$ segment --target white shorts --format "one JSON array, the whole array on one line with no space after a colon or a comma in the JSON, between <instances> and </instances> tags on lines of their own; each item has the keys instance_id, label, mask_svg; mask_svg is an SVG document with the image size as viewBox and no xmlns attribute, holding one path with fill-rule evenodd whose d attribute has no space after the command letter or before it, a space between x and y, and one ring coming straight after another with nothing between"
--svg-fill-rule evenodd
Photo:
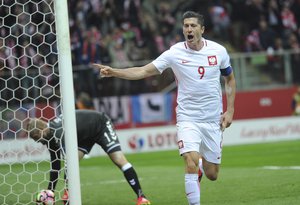
<instances>
[{"instance_id":1,"label":"white shorts","mask_svg":"<svg viewBox=\"0 0 300 205\"><path fill-rule=\"evenodd\" d=\"M222 145L223 133L220 126L219 122L207 122L203 123L193 122L177 122L177 131L178 143L179 151L180 155L187 152L195 151L199 153L204 159L212 163L219 164L221 163Z\"/></svg>"}]
</instances>

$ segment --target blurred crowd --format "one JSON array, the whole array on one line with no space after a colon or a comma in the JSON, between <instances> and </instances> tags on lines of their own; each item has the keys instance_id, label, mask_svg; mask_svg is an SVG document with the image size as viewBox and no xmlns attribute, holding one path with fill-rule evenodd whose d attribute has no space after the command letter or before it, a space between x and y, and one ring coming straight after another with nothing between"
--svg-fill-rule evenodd
<instances>
[{"instance_id":1,"label":"blurred crowd","mask_svg":"<svg viewBox=\"0 0 300 205\"><path fill-rule=\"evenodd\" d=\"M244 52L259 51L265 51L269 49L299 49L300 31L300 0L203 0L199 1L195 0L188 1L182 0L172 1L154 0L150 1L142 0L70 0L69 2L71 37L73 60L73 65L86 64L93 62L104 63L116 63L122 66L127 66L123 62L153 59L162 52L178 41L182 40L181 19L182 13L187 10L196 10L205 15L206 19L206 31L205 36L224 43L228 43L231 51L240 51Z\"/></svg>"},{"instance_id":2,"label":"blurred crowd","mask_svg":"<svg viewBox=\"0 0 300 205\"><path fill-rule=\"evenodd\" d=\"M133 65L138 66L149 62L178 41L183 40L181 18L184 11L189 10L197 11L205 16L205 29L204 37L221 43L228 49L229 53L238 52L244 52L267 51L270 55L268 59L268 65L273 68L284 67L284 61L272 54L286 50L300 52L300 0L171 0L68 0L71 51L73 68L74 86L76 98L76 107L92 109L91 102L94 97L117 95L133 95L146 92L156 92L160 91L174 80L171 71L167 70L160 76L137 81L128 81L115 78L111 79L99 78L99 73L90 64L99 63L115 66L121 68ZM47 103L59 101L60 97L58 66L58 57L54 11L54 0L2 0L0 8L1 23L0 34L0 107L9 108L5 111L10 114L2 114L9 119L15 114L9 110L12 106L23 107L27 104ZM291 56L293 83L300 83L300 53ZM0 123L0 133L9 132L8 123ZM12 132L7 134L14 136Z\"/></svg>"},{"instance_id":3,"label":"blurred crowd","mask_svg":"<svg viewBox=\"0 0 300 205\"><path fill-rule=\"evenodd\" d=\"M177 42L183 40L181 20L182 13L187 10L192 10L200 12L205 16L206 31L204 37L224 44L230 53L240 52L266 51L271 54L277 51L288 50L300 51L300 0L188 0L179 0L173 1L161 0L68 0L72 63L77 73L77 79L75 73L75 80L84 86L84 81L96 86L91 90L89 86L83 91L87 91L93 96L124 95L159 91L174 79L171 75L166 74L162 76L163 80L159 81L154 77L140 81L130 82L119 79L108 80L99 78L97 71L92 68L91 63L99 63L111 65L121 68L131 66L134 61L136 66L144 64L155 58L161 53ZM42 69L36 73L46 72L45 78L57 83L55 72L57 54L54 18L52 14L53 0L47 0L40 3L27 3L24 7L9 0L4 0L0 10L4 26L0 28L1 40L0 58L5 59L0 61L0 66L9 69L20 69L29 67L37 70ZM292 60L294 67L294 76L298 76L293 82L299 82L300 58L297 54ZM86 70L93 71L88 80L84 79L81 74ZM34 83L29 80L27 87ZM52 72L47 72L52 64ZM78 90L83 86L77 86ZM86 69L77 69L78 67Z\"/></svg>"},{"instance_id":4,"label":"blurred crowd","mask_svg":"<svg viewBox=\"0 0 300 205\"><path fill-rule=\"evenodd\" d=\"M181 20L182 13L187 10L194 10L204 14L206 21L205 37L224 44L230 52L248 52L267 51L271 54L285 50L300 51L300 0L203 0L199 1L195 0L188 1L182 0L172 1L154 0L150 1L142 0L69 0L71 39L73 65L96 63L108 64L120 68L130 66L130 62L136 62L153 59L177 42L183 40ZM166 74L159 82L155 77L138 82L129 82L119 79L107 80L103 78L99 84L102 96L113 95L135 94L141 92L154 92L159 91L174 79ZM300 70L300 58L297 54L292 60L294 66L293 70L294 82L299 82ZM273 67L280 66L281 62L274 58L270 58L269 66Z\"/></svg>"}]
</instances>

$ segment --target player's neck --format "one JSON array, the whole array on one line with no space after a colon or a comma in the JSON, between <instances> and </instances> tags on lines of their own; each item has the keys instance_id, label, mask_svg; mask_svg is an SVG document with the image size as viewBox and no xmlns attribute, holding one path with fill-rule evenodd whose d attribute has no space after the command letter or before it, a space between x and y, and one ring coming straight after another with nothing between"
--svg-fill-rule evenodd
<instances>
[{"instance_id":1,"label":"player's neck","mask_svg":"<svg viewBox=\"0 0 300 205\"><path fill-rule=\"evenodd\" d=\"M193 50L198 51L202 49L204 45L204 43L201 38L200 40L194 43L190 42L187 42L189 48Z\"/></svg>"}]
</instances>

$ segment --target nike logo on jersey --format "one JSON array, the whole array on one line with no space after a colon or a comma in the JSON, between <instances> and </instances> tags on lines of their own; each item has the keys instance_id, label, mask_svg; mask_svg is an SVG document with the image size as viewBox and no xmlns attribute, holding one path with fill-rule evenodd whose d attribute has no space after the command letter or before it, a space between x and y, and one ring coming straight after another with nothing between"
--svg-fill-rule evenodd
<instances>
[{"instance_id":1,"label":"nike logo on jersey","mask_svg":"<svg viewBox=\"0 0 300 205\"><path fill-rule=\"evenodd\" d=\"M189 63L191 61L183 60L180 62L183 64Z\"/></svg>"},{"instance_id":2,"label":"nike logo on jersey","mask_svg":"<svg viewBox=\"0 0 300 205\"><path fill-rule=\"evenodd\" d=\"M185 196L188 196L193 193L195 192L190 192L185 194L187 195Z\"/></svg>"}]
</instances>

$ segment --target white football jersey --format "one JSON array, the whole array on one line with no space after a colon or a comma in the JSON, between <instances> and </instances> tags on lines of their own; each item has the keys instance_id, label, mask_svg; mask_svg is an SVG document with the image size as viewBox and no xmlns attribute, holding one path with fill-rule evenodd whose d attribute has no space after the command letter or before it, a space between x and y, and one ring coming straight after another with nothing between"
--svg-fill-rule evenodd
<instances>
[{"instance_id":1,"label":"white football jersey","mask_svg":"<svg viewBox=\"0 0 300 205\"><path fill-rule=\"evenodd\" d=\"M173 70L176 80L178 92L177 95L177 121L187 121L206 122L219 121L222 111L223 113L222 97L222 93L220 81L220 76L221 74L220 69L224 69L230 66L230 58L225 48L218 43L202 38L204 45L201 50L197 51L190 49L185 42L180 42L174 45L168 50L164 52L156 59L152 62L161 74L165 69L170 68Z\"/></svg>"}]
</instances>

